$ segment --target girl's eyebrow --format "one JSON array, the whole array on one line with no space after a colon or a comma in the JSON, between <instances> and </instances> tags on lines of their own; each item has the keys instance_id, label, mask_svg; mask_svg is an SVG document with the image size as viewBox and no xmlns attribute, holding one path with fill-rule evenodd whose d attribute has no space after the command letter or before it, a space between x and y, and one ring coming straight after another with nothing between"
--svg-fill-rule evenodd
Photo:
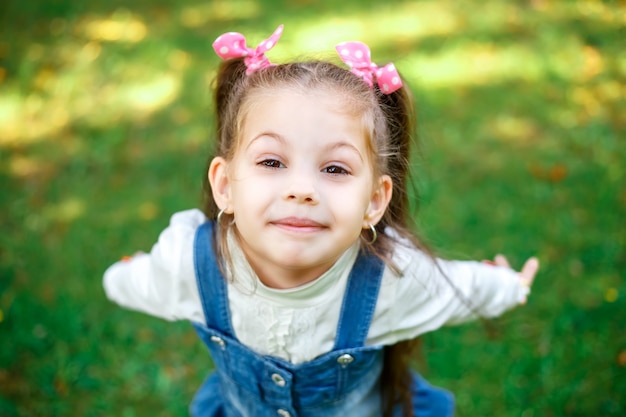
<instances>
[{"instance_id":1,"label":"girl's eyebrow","mask_svg":"<svg viewBox=\"0 0 626 417\"><path fill-rule=\"evenodd\" d=\"M347 141L343 140L337 140L339 141L333 142L326 146L326 150L331 151L344 148L357 155L360 161L364 161L363 156L357 147L351 143ZM274 132L261 132L250 140L246 145L244 149L247 149L254 143L258 140L265 138L269 138L274 140L278 142L279 144L283 145L287 144L285 138L279 134Z\"/></svg>"},{"instance_id":2,"label":"girl's eyebrow","mask_svg":"<svg viewBox=\"0 0 626 417\"><path fill-rule=\"evenodd\" d=\"M261 132L250 140L246 145L245 147L246 151L253 143L262 138L267 137L268 137L275 140L281 144L282 145L286 144L285 143L285 139L280 135L276 133L272 132Z\"/></svg>"},{"instance_id":3,"label":"girl's eyebrow","mask_svg":"<svg viewBox=\"0 0 626 417\"><path fill-rule=\"evenodd\" d=\"M356 154L360 160L360 161L364 161L363 155L361 153L357 147L351 143L347 141L339 140L339 141L332 143L327 146L328 150L342 149L345 148L349 150L351 152Z\"/></svg>"}]
</instances>

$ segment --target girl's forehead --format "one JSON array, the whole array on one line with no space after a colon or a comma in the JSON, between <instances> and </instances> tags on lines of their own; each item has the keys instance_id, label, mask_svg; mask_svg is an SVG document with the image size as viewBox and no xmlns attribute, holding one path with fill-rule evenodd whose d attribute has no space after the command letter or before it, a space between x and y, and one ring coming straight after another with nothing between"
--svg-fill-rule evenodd
<instances>
[{"instance_id":1,"label":"girl's forehead","mask_svg":"<svg viewBox=\"0 0 626 417\"><path fill-rule=\"evenodd\" d=\"M367 111L365 106L353 97L339 91L328 88L305 88L283 87L271 90L267 89L252 93L248 98L247 108L242 115L245 118L249 116L251 112L268 107L266 106L279 107L286 103L303 106L311 105L316 106L322 106L332 110L343 116L354 118L362 118Z\"/></svg>"},{"instance_id":2,"label":"girl's forehead","mask_svg":"<svg viewBox=\"0 0 626 417\"><path fill-rule=\"evenodd\" d=\"M270 89L268 88L256 91L252 91L249 98L253 101L259 100L262 101L274 99L299 98L308 98L312 100L327 100L333 102L343 102L348 101L346 94L339 91L328 88L317 88L293 86L284 86Z\"/></svg>"},{"instance_id":3,"label":"girl's forehead","mask_svg":"<svg viewBox=\"0 0 626 417\"><path fill-rule=\"evenodd\" d=\"M248 129L289 126L297 130L306 126L322 131L334 127L349 128L360 134L365 133L361 115L355 111L353 106L347 105L346 99L333 92L317 92L311 93L290 89L273 91L266 94L261 94L249 102L241 117L241 133L246 134Z\"/></svg>"}]
</instances>

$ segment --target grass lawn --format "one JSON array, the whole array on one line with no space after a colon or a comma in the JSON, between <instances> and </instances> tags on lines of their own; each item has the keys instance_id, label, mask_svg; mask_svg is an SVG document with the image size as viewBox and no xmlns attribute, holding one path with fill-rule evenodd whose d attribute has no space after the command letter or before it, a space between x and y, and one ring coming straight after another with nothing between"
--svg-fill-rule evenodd
<instances>
[{"instance_id":1,"label":"grass lawn","mask_svg":"<svg viewBox=\"0 0 626 417\"><path fill-rule=\"evenodd\" d=\"M33 416L184 416L192 395L213 365L189 323L170 323L117 307L104 298L101 273L122 255L150 248L174 211L199 206L201 186L212 137L211 83L218 60L210 47L213 40L224 31L240 31L256 44L284 22L286 33L269 56L278 63L298 56L333 57L335 43L356 38L369 44L378 64L393 61L416 94L421 152L414 158L415 206L418 225L442 256L464 259L486 259L502 251L517 265L533 254L543 263L529 303L486 326L479 322L426 334L422 371L430 381L456 393L459 416L626 416L626 145L626 104L625 5L618 1L371 1L163 0L148 1L8 0L0 9L0 417Z\"/></svg>"}]
</instances>

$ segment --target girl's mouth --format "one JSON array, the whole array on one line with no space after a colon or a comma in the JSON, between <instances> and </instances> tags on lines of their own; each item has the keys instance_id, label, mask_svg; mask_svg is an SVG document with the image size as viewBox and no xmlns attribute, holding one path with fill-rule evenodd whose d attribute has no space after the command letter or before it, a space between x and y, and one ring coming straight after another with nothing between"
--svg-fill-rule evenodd
<instances>
[{"instance_id":1,"label":"girl's mouth","mask_svg":"<svg viewBox=\"0 0 626 417\"><path fill-rule=\"evenodd\" d=\"M298 232L316 232L326 228L327 227L318 222L311 219L294 217L288 217L271 222L273 225L286 230Z\"/></svg>"}]
</instances>

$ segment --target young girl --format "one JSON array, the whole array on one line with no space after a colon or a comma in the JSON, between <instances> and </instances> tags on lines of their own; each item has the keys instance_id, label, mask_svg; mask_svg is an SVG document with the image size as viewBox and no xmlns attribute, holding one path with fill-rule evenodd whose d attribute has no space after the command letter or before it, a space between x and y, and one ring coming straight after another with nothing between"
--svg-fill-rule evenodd
<instances>
[{"instance_id":1,"label":"young girl","mask_svg":"<svg viewBox=\"0 0 626 417\"><path fill-rule=\"evenodd\" d=\"M210 350L216 369L199 390L191 406L192 416L452 416L454 399L446 391L433 387L409 369L411 340L429 331L480 316L493 317L525 301L538 266L536 259L528 260L520 273L514 272L500 255L491 263L437 260L408 229L407 175L413 111L408 92L392 64L380 69L369 60L369 48L353 41L336 47L349 70L327 62L297 62L280 65L270 64L265 54L281 36L282 26L256 49L248 48L241 34L229 33L218 38L213 47L223 59L216 84L217 148L208 170L207 205L205 211L191 210L175 214L151 251L114 264L105 272L104 285L109 298L121 305L170 320L189 319Z\"/></svg>"}]
</instances>

